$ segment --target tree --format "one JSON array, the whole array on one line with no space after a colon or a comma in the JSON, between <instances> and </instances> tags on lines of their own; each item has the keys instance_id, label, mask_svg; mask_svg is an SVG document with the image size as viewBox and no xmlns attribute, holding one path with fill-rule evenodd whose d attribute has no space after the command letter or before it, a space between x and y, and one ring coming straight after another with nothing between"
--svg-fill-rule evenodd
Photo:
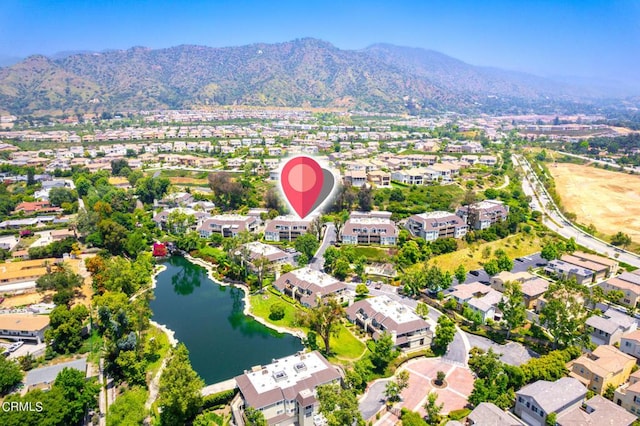
<instances>
[{"instance_id":1,"label":"tree","mask_svg":"<svg viewBox=\"0 0 640 426\"><path fill-rule=\"evenodd\" d=\"M499 302L498 306L503 314L503 320L507 327L507 339L508 339L512 330L525 324L526 316L526 312L524 302L524 295L522 291L521 286L518 282L507 282L505 285L505 289L502 300Z\"/></svg>"},{"instance_id":2,"label":"tree","mask_svg":"<svg viewBox=\"0 0 640 426\"><path fill-rule=\"evenodd\" d=\"M616 386L612 385L614 384L609 383L606 388L603 394L603 396L607 399L611 401L613 401L616 389Z\"/></svg>"},{"instance_id":3,"label":"tree","mask_svg":"<svg viewBox=\"0 0 640 426\"><path fill-rule=\"evenodd\" d=\"M454 275L459 283L463 283L466 279L467 272L466 269L463 264L459 264L454 271Z\"/></svg>"},{"instance_id":4,"label":"tree","mask_svg":"<svg viewBox=\"0 0 640 426\"><path fill-rule=\"evenodd\" d=\"M495 275L499 273L500 272L500 268L496 259L493 259L485 263L483 267L485 271L490 277Z\"/></svg>"},{"instance_id":5,"label":"tree","mask_svg":"<svg viewBox=\"0 0 640 426\"><path fill-rule=\"evenodd\" d=\"M584 305L584 299L582 293L571 284L562 281L551 285L545 294L546 303L540 313L540 321L547 329L554 338L554 347L562 346L563 347L579 343L586 344L588 340L588 333L584 332L588 313Z\"/></svg>"},{"instance_id":6,"label":"tree","mask_svg":"<svg viewBox=\"0 0 640 426\"><path fill-rule=\"evenodd\" d=\"M268 424L262 412L251 407L247 407L244 412L245 421L248 426L267 426Z\"/></svg>"},{"instance_id":7,"label":"tree","mask_svg":"<svg viewBox=\"0 0 640 426\"><path fill-rule=\"evenodd\" d=\"M184 424L193 419L201 408L203 403L201 394L201 390L204 385L202 380L192 368L189 360L187 348L180 342L173 351L160 378L160 383L158 403L162 410L160 417L160 423L163 425L171 425Z\"/></svg>"},{"instance_id":8,"label":"tree","mask_svg":"<svg viewBox=\"0 0 640 426\"><path fill-rule=\"evenodd\" d=\"M361 297L365 296L369 293L369 289L365 284L361 283L356 285L356 295L357 297Z\"/></svg>"},{"instance_id":9,"label":"tree","mask_svg":"<svg viewBox=\"0 0 640 426\"><path fill-rule=\"evenodd\" d=\"M424 408L427 414L426 419L427 424L431 426L435 426L439 425L442 420L442 416L440 414L444 404L437 404L438 394L434 391L429 393L427 402L425 403Z\"/></svg>"},{"instance_id":10,"label":"tree","mask_svg":"<svg viewBox=\"0 0 640 426\"><path fill-rule=\"evenodd\" d=\"M545 420L545 425L548 426L555 426L557 422L557 414L554 412L548 414Z\"/></svg>"},{"instance_id":11,"label":"tree","mask_svg":"<svg viewBox=\"0 0 640 426\"><path fill-rule=\"evenodd\" d=\"M21 382L23 377L23 373L19 365L15 362L4 357L0 355L0 395L6 395L16 385Z\"/></svg>"},{"instance_id":12,"label":"tree","mask_svg":"<svg viewBox=\"0 0 640 426\"><path fill-rule=\"evenodd\" d=\"M66 305L59 305L50 314L50 326L45 332L45 339L49 346L54 352L62 354L75 352L81 347L83 338L82 333L83 322L89 315L88 311L84 305L77 305L70 311Z\"/></svg>"},{"instance_id":13,"label":"tree","mask_svg":"<svg viewBox=\"0 0 640 426\"><path fill-rule=\"evenodd\" d=\"M171 182L166 178L143 177L136 182L136 186L135 193L143 203L151 204L155 199L161 199L166 193Z\"/></svg>"},{"instance_id":14,"label":"tree","mask_svg":"<svg viewBox=\"0 0 640 426\"><path fill-rule=\"evenodd\" d=\"M317 306L312 308L308 311L299 313L301 321L307 325L310 329L314 331L323 339L325 351L327 354L331 353L330 344L330 336L337 335L341 321L345 314L344 308L335 297L331 296L327 298L319 301Z\"/></svg>"},{"instance_id":15,"label":"tree","mask_svg":"<svg viewBox=\"0 0 640 426\"><path fill-rule=\"evenodd\" d=\"M112 175L115 176L127 176L128 174L124 174L125 170L131 171L131 170L127 161L128 160L122 159L111 160L111 165Z\"/></svg>"},{"instance_id":16,"label":"tree","mask_svg":"<svg viewBox=\"0 0 640 426\"><path fill-rule=\"evenodd\" d=\"M362 418L358 405L358 400L352 389L343 389L337 384L327 384L316 387L317 393L320 404L319 412L327 419L328 426L343 426L347 425L354 426L364 426L365 422Z\"/></svg>"},{"instance_id":17,"label":"tree","mask_svg":"<svg viewBox=\"0 0 640 426\"><path fill-rule=\"evenodd\" d=\"M553 242L548 242L542 249L541 253L541 257L549 261L560 258L560 253L555 243Z\"/></svg>"},{"instance_id":18,"label":"tree","mask_svg":"<svg viewBox=\"0 0 640 426\"><path fill-rule=\"evenodd\" d=\"M629 235L619 231L611 238L611 244L612 244L616 246L621 246L625 248L629 246L630 245L632 241Z\"/></svg>"},{"instance_id":19,"label":"tree","mask_svg":"<svg viewBox=\"0 0 640 426\"><path fill-rule=\"evenodd\" d=\"M577 246L575 239L572 237L566 242L565 247L565 251L570 254L571 254L576 251L578 247Z\"/></svg>"},{"instance_id":20,"label":"tree","mask_svg":"<svg viewBox=\"0 0 640 426\"><path fill-rule=\"evenodd\" d=\"M441 315L438 319L435 332L435 335L433 339L432 344L434 348L444 353L447 350L448 346L454 339L456 331L455 323L445 315Z\"/></svg>"},{"instance_id":21,"label":"tree","mask_svg":"<svg viewBox=\"0 0 640 426\"><path fill-rule=\"evenodd\" d=\"M385 391L385 396L388 403L393 403L399 401L401 392L408 386L409 378L409 373L405 370L401 370L397 375L395 379L390 381L386 384Z\"/></svg>"},{"instance_id":22,"label":"tree","mask_svg":"<svg viewBox=\"0 0 640 426\"><path fill-rule=\"evenodd\" d=\"M341 256L336 260L335 265L333 269L333 275L340 280L344 280L351 271L351 267L349 261L345 257Z\"/></svg>"},{"instance_id":23,"label":"tree","mask_svg":"<svg viewBox=\"0 0 640 426\"><path fill-rule=\"evenodd\" d=\"M99 391L99 385L94 381L87 381L84 372L70 368L64 368L56 377L53 387L58 389L66 401L65 406L65 424L71 425L76 424L83 418L88 409L97 407L97 398Z\"/></svg>"},{"instance_id":24,"label":"tree","mask_svg":"<svg viewBox=\"0 0 640 426\"><path fill-rule=\"evenodd\" d=\"M312 233L307 233L300 236L295 240L294 245L295 249L299 252L307 256L307 259L310 259L314 256L320 245L319 241Z\"/></svg>"},{"instance_id":25,"label":"tree","mask_svg":"<svg viewBox=\"0 0 640 426\"><path fill-rule=\"evenodd\" d=\"M64 203L74 203L78 198L78 193L74 190L69 189L60 187L61 188L52 188L49 193L49 200L52 206L60 206Z\"/></svg>"},{"instance_id":26,"label":"tree","mask_svg":"<svg viewBox=\"0 0 640 426\"><path fill-rule=\"evenodd\" d=\"M509 257L505 255L502 255L497 258L497 265L500 271L509 271L514 268L513 267L513 261Z\"/></svg>"},{"instance_id":27,"label":"tree","mask_svg":"<svg viewBox=\"0 0 640 426\"><path fill-rule=\"evenodd\" d=\"M416 308L416 314L423 318L427 317L429 313L429 309L428 305L422 302L418 302Z\"/></svg>"},{"instance_id":28,"label":"tree","mask_svg":"<svg viewBox=\"0 0 640 426\"><path fill-rule=\"evenodd\" d=\"M405 408L401 408L401 414L400 418L402 422L402 426L427 426L427 424L419 413L411 411Z\"/></svg>"},{"instance_id":29,"label":"tree","mask_svg":"<svg viewBox=\"0 0 640 426\"><path fill-rule=\"evenodd\" d=\"M372 188L366 185L362 185L358 193L358 206L360 211L366 212L371 211L372 207Z\"/></svg>"},{"instance_id":30,"label":"tree","mask_svg":"<svg viewBox=\"0 0 640 426\"><path fill-rule=\"evenodd\" d=\"M374 342L370 358L372 363L378 372L383 372L390 362L394 360L398 355L398 350L395 348L393 340L390 334L386 331Z\"/></svg>"},{"instance_id":31,"label":"tree","mask_svg":"<svg viewBox=\"0 0 640 426\"><path fill-rule=\"evenodd\" d=\"M443 384L446 377L446 373L443 371L439 370L438 372L437 370L436 381L436 385L437 383L440 387Z\"/></svg>"}]
</instances>

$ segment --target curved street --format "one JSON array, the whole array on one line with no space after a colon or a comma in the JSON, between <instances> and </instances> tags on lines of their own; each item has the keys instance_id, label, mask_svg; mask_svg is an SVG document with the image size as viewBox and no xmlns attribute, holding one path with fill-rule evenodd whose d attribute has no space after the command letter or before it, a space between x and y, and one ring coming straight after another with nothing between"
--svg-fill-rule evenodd
<instances>
[{"instance_id":1,"label":"curved street","mask_svg":"<svg viewBox=\"0 0 640 426\"><path fill-rule=\"evenodd\" d=\"M566 238L574 238L577 244L581 245L602 254L636 267L640 267L640 256L636 254L612 245L589 234L576 226L562 214L534 172L530 163L521 155L513 154L512 158L515 165L521 168L524 172L525 178L522 182L524 194L532 197L532 208L543 213L543 224L553 231Z\"/></svg>"}]
</instances>

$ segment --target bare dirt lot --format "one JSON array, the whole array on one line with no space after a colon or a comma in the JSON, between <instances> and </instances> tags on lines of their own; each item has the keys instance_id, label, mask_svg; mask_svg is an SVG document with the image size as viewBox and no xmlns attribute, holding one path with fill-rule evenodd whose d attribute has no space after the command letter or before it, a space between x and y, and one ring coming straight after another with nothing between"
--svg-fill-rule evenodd
<instances>
[{"instance_id":1,"label":"bare dirt lot","mask_svg":"<svg viewBox=\"0 0 640 426\"><path fill-rule=\"evenodd\" d=\"M586 225L593 224L599 232L609 235L622 231L626 233L636 242L640 241L640 176L605 170L592 167L566 163L559 163L548 167L556 183L556 190L566 210L576 214L578 222Z\"/></svg>"}]
</instances>

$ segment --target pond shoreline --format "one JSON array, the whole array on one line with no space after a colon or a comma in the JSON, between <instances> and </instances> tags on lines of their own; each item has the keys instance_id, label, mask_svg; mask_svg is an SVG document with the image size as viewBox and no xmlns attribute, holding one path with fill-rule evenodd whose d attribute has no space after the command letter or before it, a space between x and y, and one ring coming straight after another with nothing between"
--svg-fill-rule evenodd
<instances>
[{"instance_id":1,"label":"pond shoreline","mask_svg":"<svg viewBox=\"0 0 640 426\"><path fill-rule=\"evenodd\" d=\"M167 335L167 337L171 346L174 347L178 344L178 340L175 336L175 332L163 324L160 324L155 321L150 319L149 323L157 328ZM152 275L152 282L150 287L148 290L152 291L156 288L157 284L157 276L168 268L164 265L157 265Z\"/></svg>"},{"instance_id":2,"label":"pond shoreline","mask_svg":"<svg viewBox=\"0 0 640 426\"><path fill-rule=\"evenodd\" d=\"M217 279L213 275L213 265L201 259L192 257L191 255L187 254L183 257L193 264L205 268L208 276L215 284L222 286L233 286L242 289L244 295L243 299L244 303L243 314L252 318L256 321L269 328L283 334L289 334L299 338L302 340L306 337L303 331L278 326L270 323L263 318L254 314L250 311L251 307L249 290L246 285L237 285L230 283L226 283Z\"/></svg>"}]
</instances>

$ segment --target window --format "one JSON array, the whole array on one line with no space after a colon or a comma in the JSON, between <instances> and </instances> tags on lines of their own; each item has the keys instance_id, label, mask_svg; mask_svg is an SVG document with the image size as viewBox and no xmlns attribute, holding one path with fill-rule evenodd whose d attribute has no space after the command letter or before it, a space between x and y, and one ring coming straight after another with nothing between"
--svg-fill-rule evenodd
<instances>
[{"instance_id":1,"label":"window","mask_svg":"<svg viewBox=\"0 0 640 426\"><path fill-rule=\"evenodd\" d=\"M535 413L539 412L538 411L538 410L537 406L533 405L532 407L532 411Z\"/></svg>"},{"instance_id":2,"label":"window","mask_svg":"<svg viewBox=\"0 0 640 426\"><path fill-rule=\"evenodd\" d=\"M599 377L597 376L595 376L594 379L595 382L598 382L599 381Z\"/></svg>"}]
</instances>

